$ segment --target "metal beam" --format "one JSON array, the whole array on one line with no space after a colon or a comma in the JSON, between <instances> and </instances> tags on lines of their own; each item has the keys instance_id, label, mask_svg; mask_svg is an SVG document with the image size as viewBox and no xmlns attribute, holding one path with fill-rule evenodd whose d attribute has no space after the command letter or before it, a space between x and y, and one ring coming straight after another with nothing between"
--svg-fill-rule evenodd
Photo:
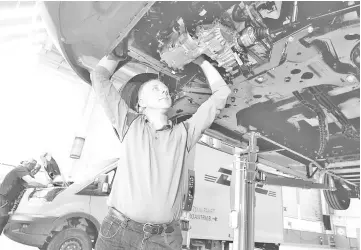
<instances>
[{"instance_id":1,"label":"metal beam","mask_svg":"<svg viewBox=\"0 0 361 250\"><path fill-rule=\"evenodd\" d=\"M360 168L360 160L357 160L353 161L339 162L327 164L327 169L332 168L340 168L354 166L359 166Z\"/></svg>"},{"instance_id":2,"label":"metal beam","mask_svg":"<svg viewBox=\"0 0 361 250\"><path fill-rule=\"evenodd\" d=\"M298 179L289 178L281 177L273 175L266 174L265 180L260 182L265 184L277 186L283 186L300 188L307 189L317 189L328 190L332 189L327 185L323 184L315 183L311 181L307 181Z\"/></svg>"},{"instance_id":3,"label":"metal beam","mask_svg":"<svg viewBox=\"0 0 361 250\"><path fill-rule=\"evenodd\" d=\"M312 165L317 168L321 171L329 175L342 180L350 184L350 185L357 186L356 184L352 183L337 175L329 171L328 170L328 169L321 166L320 164L313 160L291 149L264 136L258 133L257 136L262 139L274 144L275 145L280 146L278 147L283 148L288 151L305 159L309 161L310 162L309 167L311 169L312 169Z\"/></svg>"},{"instance_id":4,"label":"metal beam","mask_svg":"<svg viewBox=\"0 0 361 250\"><path fill-rule=\"evenodd\" d=\"M286 174L288 174L304 180L305 180L309 179L302 173L297 171L290 168L285 167L270 161L262 158L260 157L258 157L258 162L262 164L277 170Z\"/></svg>"}]
</instances>

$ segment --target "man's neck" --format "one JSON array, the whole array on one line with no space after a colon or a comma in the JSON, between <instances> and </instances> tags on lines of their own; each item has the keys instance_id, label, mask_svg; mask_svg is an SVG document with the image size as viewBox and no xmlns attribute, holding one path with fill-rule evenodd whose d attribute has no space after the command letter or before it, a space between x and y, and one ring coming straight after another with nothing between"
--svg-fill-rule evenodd
<instances>
[{"instance_id":1,"label":"man's neck","mask_svg":"<svg viewBox=\"0 0 361 250\"><path fill-rule=\"evenodd\" d=\"M169 124L168 117L165 112L158 110L152 109L148 109L148 107L144 113L148 120L156 130L160 130L161 129L165 126Z\"/></svg>"}]
</instances>

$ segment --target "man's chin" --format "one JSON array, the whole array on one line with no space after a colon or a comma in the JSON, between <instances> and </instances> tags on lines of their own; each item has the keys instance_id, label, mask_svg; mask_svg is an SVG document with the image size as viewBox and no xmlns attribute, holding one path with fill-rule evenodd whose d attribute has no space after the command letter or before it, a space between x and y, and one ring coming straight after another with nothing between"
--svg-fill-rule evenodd
<instances>
[{"instance_id":1,"label":"man's chin","mask_svg":"<svg viewBox=\"0 0 361 250\"><path fill-rule=\"evenodd\" d=\"M159 109L163 111L163 113L167 113L170 109L170 107L163 107Z\"/></svg>"},{"instance_id":2,"label":"man's chin","mask_svg":"<svg viewBox=\"0 0 361 250\"><path fill-rule=\"evenodd\" d=\"M169 110L171 107L171 105L167 104L163 104L165 105L159 105L159 108L157 109L165 110Z\"/></svg>"}]
</instances>

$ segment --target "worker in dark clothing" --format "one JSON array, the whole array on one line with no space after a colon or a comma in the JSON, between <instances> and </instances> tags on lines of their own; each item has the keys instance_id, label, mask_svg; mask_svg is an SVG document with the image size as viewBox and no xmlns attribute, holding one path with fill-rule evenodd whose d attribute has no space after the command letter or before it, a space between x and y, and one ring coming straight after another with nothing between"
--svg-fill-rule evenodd
<instances>
[{"instance_id":1,"label":"worker in dark clothing","mask_svg":"<svg viewBox=\"0 0 361 250\"><path fill-rule=\"evenodd\" d=\"M36 160L32 159L28 161L23 161L21 165L11 170L5 177L2 182L0 186L0 236L2 233L3 229L7 223L9 217L8 213L12 210L14 203L21 193L28 187L47 187L47 184L40 183L34 179L35 174L40 170L40 166Z\"/></svg>"},{"instance_id":2,"label":"worker in dark clothing","mask_svg":"<svg viewBox=\"0 0 361 250\"><path fill-rule=\"evenodd\" d=\"M134 76L129 82L134 88L136 100L130 98L133 94L123 97L111 82L110 78L122 59L112 53L102 58L92 73L92 83L96 94L124 146L124 151L118 163L121 168L117 172L112 186L112 190L108 200L109 212L102 223L95 248L96 250L135 249L175 249L180 250L182 246L182 236L179 222L182 210L182 200L187 188L187 176L188 170L184 165L192 148L196 145L202 134L212 123L226 103L227 98L231 91L217 70L201 56L194 61L203 70L213 94L201 105L193 116L187 120L178 124L173 124L167 116L167 112L172 105L172 101L167 86L157 78L156 74L151 75L147 74Z\"/></svg>"},{"instance_id":3,"label":"worker in dark clothing","mask_svg":"<svg viewBox=\"0 0 361 250\"><path fill-rule=\"evenodd\" d=\"M61 174L58 165L55 160L50 153L46 152L41 155L40 158L42 160L44 168L47 172L51 180L54 180L55 177L60 175Z\"/></svg>"}]
</instances>

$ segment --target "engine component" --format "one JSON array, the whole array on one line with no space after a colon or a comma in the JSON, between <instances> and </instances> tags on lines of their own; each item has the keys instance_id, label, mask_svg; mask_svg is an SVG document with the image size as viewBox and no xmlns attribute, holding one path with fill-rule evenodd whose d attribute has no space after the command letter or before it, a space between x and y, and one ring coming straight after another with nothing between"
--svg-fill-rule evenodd
<instances>
[{"instance_id":1,"label":"engine component","mask_svg":"<svg viewBox=\"0 0 361 250\"><path fill-rule=\"evenodd\" d=\"M323 153L325 149L327 142L329 138L328 124L326 121L326 116L323 110L318 106L313 105L304 99L301 94L297 91L293 92L294 95L301 103L303 105L309 109L317 114L319 124L320 142L319 148L317 152L317 153L320 157Z\"/></svg>"},{"instance_id":2,"label":"engine component","mask_svg":"<svg viewBox=\"0 0 361 250\"><path fill-rule=\"evenodd\" d=\"M225 68L227 72L231 72L237 65L241 66L243 63L241 59L233 49L238 52L242 51L237 42L240 36L237 32L223 25L217 21L210 25L202 25L197 27L195 35L197 39L191 37L188 32L183 33L176 39L167 43L163 48L160 53L161 60L167 63L170 68L181 69L186 65L202 54L206 55L213 60L217 62L219 67Z\"/></svg>"},{"instance_id":3,"label":"engine component","mask_svg":"<svg viewBox=\"0 0 361 250\"><path fill-rule=\"evenodd\" d=\"M202 50L198 45L196 40L194 40L187 32L181 34L177 39L177 40L169 42L163 49L160 53L161 60L167 63L169 67L176 69L183 69L184 65L185 65L191 62L200 55L202 54Z\"/></svg>"},{"instance_id":4,"label":"engine component","mask_svg":"<svg viewBox=\"0 0 361 250\"><path fill-rule=\"evenodd\" d=\"M217 62L218 66L224 68L230 75L235 75L241 72L241 66L245 64L253 65L259 62L258 58L262 58L266 53L267 49L257 42L268 36L268 29L262 28L255 28L251 26L244 29L240 34L234 29L227 27L217 20L211 24L197 26L194 38L187 32L182 33L175 38L169 39L160 51L161 60L166 63L169 67L176 69L182 69L186 65L202 54L206 55L211 59ZM246 50L248 50L255 56L249 56Z\"/></svg>"},{"instance_id":5,"label":"engine component","mask_svg":"<svg viewBox=\"0 0 361 250\"><path fill-rule=\"evenodd\" d=\"M238 44L242 46L247 47L254 45L255 43L258 39L262 39L268 36L269 34L269 33L268 29L264 28L254 28L251 26L250 26L241 31L241 35L238 40Z\"/></svg>"},{"instance_id":6,"label":"engine component","mask_svg":"<svg viewBox=\"0 0 361 250\"><path fill-rule=\"evenodd\" d=\"M248 16L245 10L245 7L243 2L242 2L239 4L234 6L232 13L232 19L237 22L243 22L247 20L248 18Z\"/></svg>"}]
</instances>

